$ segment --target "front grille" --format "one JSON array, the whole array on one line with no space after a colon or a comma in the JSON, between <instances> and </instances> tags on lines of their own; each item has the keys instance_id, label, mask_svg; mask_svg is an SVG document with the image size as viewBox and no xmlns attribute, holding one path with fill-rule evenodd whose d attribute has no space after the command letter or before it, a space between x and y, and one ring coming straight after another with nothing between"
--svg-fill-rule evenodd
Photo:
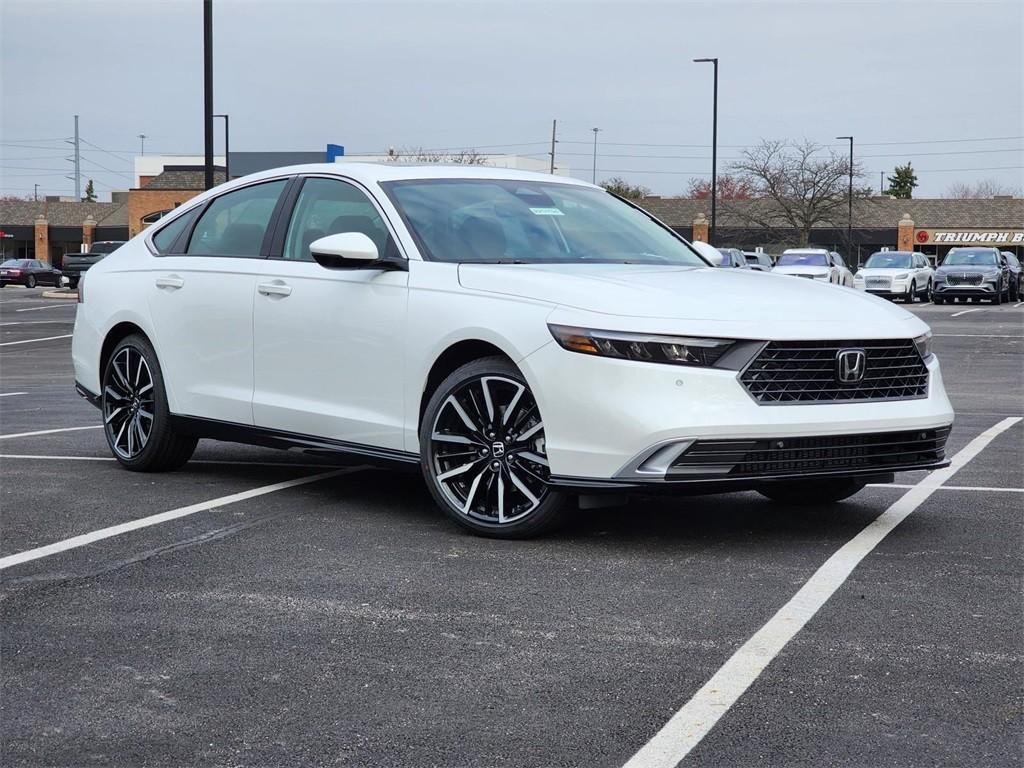
<instances>
[{"instance_id":1,"label":"front grille","mask_svg":"<svg viewBox=\"0 0 1024 768\"><path fill-rule=\"evenodd\" d=\"M927 396L928 371L912 340L861 340L857 341L804 341L770 342L741 375L740 381L754 399L763 404L787 404L873 400L916 399ZM863 380L846 385L838 380L836 363L839 352L848 349L863 349L866 355Z\"/></svg>"},{"instance_id":2,"label":"front grille","mask_svg":"<svg viewBox=\"0 0 1024 768\"><path fill-rule=\"evenodd\" d=\"M866 471L887 471L932 465L943 460L950 427L927 430L850 435L738 440L698 440L678 458L669 469L668 476L763 477L821 472Z\"/></svg>"},{"instance_id":3,"label":"front grille","mask_svg":"<svg viewBox=\"0 0 1024 768\"><path fill-rule=\"evenodd\" d=\"M866 288L869 290L883 290L888 291L891 287L891 278L885 277L868 277L866 280Z\"/></svg>"},{"instance_id":4,"label":"front grille","mask_svg":"<svg viewBox=\"0 0 1024 768\"><path fill-rule=\"evenodd\" d=\"M960 275L948 274L946 278L947 285L958 286L980 286L983 281L982 275L978 274L970 274Z\"/></svg>"}]
</instances>

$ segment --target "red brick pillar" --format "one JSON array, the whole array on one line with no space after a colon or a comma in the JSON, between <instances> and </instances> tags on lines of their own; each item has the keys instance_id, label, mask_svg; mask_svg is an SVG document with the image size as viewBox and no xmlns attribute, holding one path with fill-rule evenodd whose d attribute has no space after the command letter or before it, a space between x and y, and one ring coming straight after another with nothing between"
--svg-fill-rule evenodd
<instances>
[{"instance_id":1,"label":"red brick pillar","mask_svg":"<svg viewBox=\"0 0 1024 768\"><path fill-rule=\"evenodd\" d=\"M898 224L898 235L897 250L902 251L913 251L915 246L914 233L914 223L911 219L908 213L904 213Z\"/></svg>"},{"instance_id":2,"label":"red brick pillar","mask_svg":"<svg viewBox=\"0 0 1024 768\"><path fill-rule=\"evenodd\" d=\"M698 214L693 222L692 229L692 240L697 241L708 242L709 230L709 222L703 212Z\"/></svg>"},{"instance_id":3,"label":"red brick pillar","mask_svg":"<svg viewBox=\"0 0 1024 768\"><path fill-rule=\"evenodd\" d=\"M50 261L49 250L48 227L48 220L41 214L36 216L34 223L34 258L48 264Z\"/></svg>"},{"instance_id":4,"label":"red brick pillar","mask_svg":"<svg viewBox=\"0 0 1024 768\"><path fill-rule=\"evenodd\" d=\"M82 225L82 235L83 245L89 250L94 241L94 231L97 224L96 220L92 216L88 216L84 221Z\"/></svg>"}]
</instances>

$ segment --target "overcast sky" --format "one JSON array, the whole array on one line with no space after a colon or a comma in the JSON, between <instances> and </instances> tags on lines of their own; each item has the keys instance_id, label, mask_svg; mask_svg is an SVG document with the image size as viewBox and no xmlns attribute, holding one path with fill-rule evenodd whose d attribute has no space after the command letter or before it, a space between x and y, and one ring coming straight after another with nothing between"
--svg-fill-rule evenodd
<instances>
[{"instance_id":1,"label":"overcast sky","mask_svg":"<svg viewBox=\"0 0 1024 768\"><path fill-rule=\"evenodd\" d=\"M710 172L712 67L690 62L694 57L720 57L719 150L721 170L745 147L763 138L810 139L846 151L834 136L853 134L870 183L877 188L880 172L910 159L920 176L919 197L939 196L951 182L990 178L1019 189L1024 180L1024 2L726 2L699 3L585 2L365 3L268 0L214 0L215 111L231 114L232 150L322 150L328 142L344 144L349 152L385 151L388 146L463 147L546 156L553 117L559 120L558 160L580 178L591 179L592 127L599 127L598 179L619 175L665 195L683 192L691 177ZM0 0L0 194L73 192L63 139L72 134L74 113L80 114L84 175L94 179L102 199L132 184L131 160L146 133L146 153L202 153L202 0Z\"/></svg>"}]
</instances>

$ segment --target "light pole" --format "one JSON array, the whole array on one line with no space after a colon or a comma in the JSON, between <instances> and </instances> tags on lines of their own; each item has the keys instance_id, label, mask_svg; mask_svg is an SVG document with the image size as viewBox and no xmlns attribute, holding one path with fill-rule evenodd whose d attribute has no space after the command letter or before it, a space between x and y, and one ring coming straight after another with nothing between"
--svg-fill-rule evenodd
<instances>
[{"instance_id":1,"label":"light pole","mask_svg":"<svg viewBox=\"0 0 1024 768\"><path fill-rule=\"evenodd\" d=\"M852 234L852 208L854 161L854 136L838 136L837 140L849 140L849 166L848 170L849 174L848 205L848 247L850 250L848 254L848 258L852 258L853 247Z\"/></svg>"},{"instance_id":2,"label":"light pole","mask_svg":"<svg viewBox=\"0 0 1024 768\"><path fill-rule=\"evenodd\" d=\"M596 184L596 168L597 150L597 146L598 134L601 129L596 127L591 130L594 132L593 161L592 183Z\"/></svg>"},{"instance_id":3,"label":"light pole","mask_svg":"<svg viewBox=\"0 0 1024 768\"><path fill-rule=\"evenodd\" d=\"M215 114L211 117L224 119L224 129L225 135L224 139L225 173L225 181L231 181L229 164L230 162L229 155L229 114Z\"/></svg>"},{"instance_id":4,"label":"light pole","mask_svg":"<svg viewBox=\"0 0 1024 768\"><path fill-rule=\"evenodd\" d=\"M140 134L137 136L140 140L140 155L144 157L144 142L146 138L149 138L144 134Z\"/></svg>"},{"instance_id":5,"label":"light pole","mask_svg":"<svg viewBox=\"0 0 1024 768\"><path fill-rule=\"evenodd\" d=\"M712 58L702 58L694 59L694 63L712 63L714 68L713 111L712 152L711 199L711 217L709 231L709 244L713 245L716 240L716 210L717 188L717 113L718 91L718 57Z\"/></svg>"},{"instance_id":6,"label":"light pole","mask_svg":"<svg viewBox=\"0 0 1024 768\"><path fill-rule=\"evenodd\" d=\"M204 173L204 189L211 189L214 185L213 160L213 50L213 15L212 0L203 0L203 47L204 79L204 146L205 150Z\"/></svg>"}]
</instances>

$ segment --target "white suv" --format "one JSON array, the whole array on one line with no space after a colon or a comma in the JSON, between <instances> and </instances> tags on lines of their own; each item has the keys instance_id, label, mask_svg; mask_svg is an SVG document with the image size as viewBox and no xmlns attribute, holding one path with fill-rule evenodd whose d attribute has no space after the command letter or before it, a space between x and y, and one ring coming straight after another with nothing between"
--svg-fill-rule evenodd
<instances>
[{"instance_id":1,"label":"white suv","mask_svg":"<svg viewBox=\"0 0 1024 768\"><path fill-rule=\"evenodd\" d=\"M873 294L890 298L901 298L907 303L911 303L919 298L926 300L930 297L934 276L934 271L925 255L917 252L895 251L881 251L871 255L865 264L855 275L854 287Z\"/></svg>"},{"instance_id":2,"label":"white suv","mask_svg":"<svg viewBox=\"0 0 1024 768\"><path fill-rule=\"evenodd\" d=\"M785 250L777 260L773 273L791 275L819 280L848 287L854 287L853 273L847 268L841 256L836 252L818 248L796 248Z\"/></svg>"},{"instance_id":3,"label":"white suv","mask_svg":"<svg viewBox=\"0 0 1024 768\"><path fill-rule=\"evenodd\" d=\"M437 503L454 521L479 534L507 537L531 536L555 523L569 498L607 492L719 492L752 488L771 498L818 504L851 496L869 482L892 481L894 471L945 466L944 446L953 416L926 324L903 309L865 294L743 269L714 269L685 240L638 208L580 180L491 168L350 163L283 168L235 180L198 196L92 267L83 277L72 349L78 392L99 407L110 451L125 468L140 471L170 470L186 463L201 437L352 456L371 462L419 467Z\"/></svg>"}]
</instances>

